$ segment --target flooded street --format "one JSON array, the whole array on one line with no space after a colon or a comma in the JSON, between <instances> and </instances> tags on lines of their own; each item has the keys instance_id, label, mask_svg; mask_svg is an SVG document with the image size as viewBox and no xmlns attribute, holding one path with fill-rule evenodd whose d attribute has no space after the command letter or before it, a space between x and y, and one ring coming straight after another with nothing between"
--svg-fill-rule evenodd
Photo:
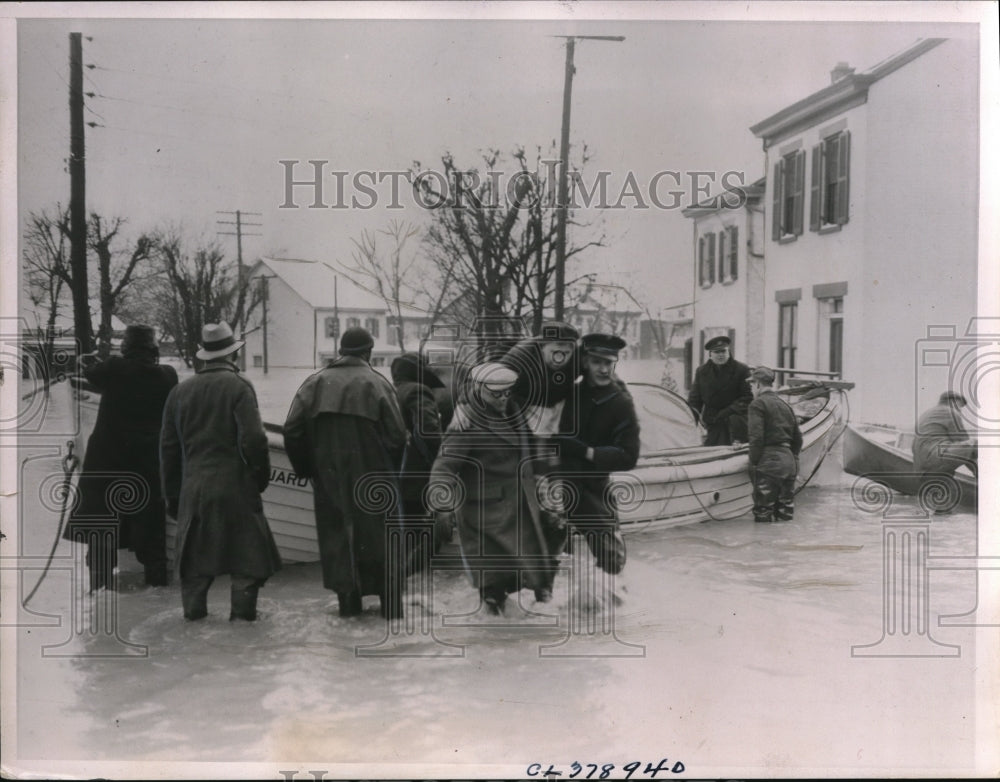
<instances>
[{"instance_id":1,"label":"flooded street","mask_svg":"<svg viewBox=\"0 0 1000 782\"><path fill-rule=\"evenodd\" d=\"M975 609L978 589L996 591L995 572L933 568L977 555L977 516L966 512L920 520L914 498L897 497L889 510L895 525L926 529L928 571L891 569L903 560L883 548L883 509L860 509L852 500L852 476L834 474L824 485L800 492L793 523L761 525L747 517L627 534L629 561L616 587L622 604L568 584L585 562L580 545L564 562L552 603L537 606L527 589L500 619L476 615L477 598L462 573L442 571L409 579L404 626L388 641L376 598L366 598L362 617L338 618L335 595L322 589L318 563L287 566L261 590L260 622L228 622L228 578L219 578L209 594L209 618L193 624L182 620L179 587L146 588L134 558L123 556L120 591L101 602L72 594L73 545L60 541L52 571L16 624L18 767L74 776L244 776L313 778L312 771L338 776L524 776L552 765L568 777L578 764L614 764L613 779L626 776L625 765L681 761L686 776L771 775L973 774L995 750L995 714L982 705L985 665L995 663L997 628L969 626L984 616L946 619ZM58 507L34 490L59 468L62 415L54 404L46 436L22 441L21 551L34 562L44 561L58 525ZM910 619L905 650L883 641L883 630ZM597 631L578 633L582 597L599 603L586 618ZM38 569L24 571L25 594L38 580ZM892 596L906 583L914 603Z\"/></svg>"}]
</instances>

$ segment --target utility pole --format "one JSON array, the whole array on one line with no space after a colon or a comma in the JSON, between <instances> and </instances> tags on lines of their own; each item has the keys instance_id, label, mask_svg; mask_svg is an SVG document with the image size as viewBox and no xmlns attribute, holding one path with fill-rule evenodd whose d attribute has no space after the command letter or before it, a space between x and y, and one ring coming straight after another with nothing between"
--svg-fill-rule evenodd
<instances>
[{"instance_id":1,"label":"utility pole","mask_svg":"<svg viewBox=\"0 0 1000 782\"><path fill-rule=\"evenodd\" d=\"M91 352L93 340L90 316L87 265L87 231L85 193L85 144L83 110L82 33L69 33L70 51L70 87L69 96L70 118L70 145L69 169L71 184L70 209L70 222L72 295L74 308L74 329L80 354Z\"/></svg>"},{"instance_id":2,"label":"utility pole","mask_svg":"<svg viewBox=\"0 0 1000 782\"><path fill-rule=\"evenodd\" d=\"M262 290L261 294L262 300L263 315L262 326L263 360L263 373L267 375L269 366L268 361L268 334L267 329L268 315L267 311L269 287L269 277L262 275L260 278Z\"/></svg>"},{"instance_id":3,"label":"utility pole","mask_svg":"<svg viewBox=\"0 0 1000 782\"><path fill-rule=\"evenodd\" d=\"M261 227L262 223L246 222L241 218L246 215L261 217L262 213L246 212L237 209L235 212L219 211L218 214L235 215L235 221L216 220L218 225L235 226L235 231L217 231L221 235L235 235L237 240L238 281L237 300L237 306L235 318L237 328L240 334L240 339L244 339L246 334L246 322L245 301L247 286L242 251L242 239L243 235L252 236L258 236L262 234L244 232L243 226ZM245 370L245 356L241 353L240 362Z\"/></svg>"},{"instance_id":4,"label":"utility pole","mask_svg":"<svg viewBox=\"0 0 1000 782\"><path fill-rule=\"evenodd\" d=\"M566 224L568 208L568 190L569 144L572 86L573 76L575 72L574 62L575 40L595 40L619 42L626 40L624 36L554 36L566 39L566 56L560 150L561 169L558 187L557 205L555 291L554 320L562 320L564 311L565 266L566 252Z\"/></svg>"}]
</instances>

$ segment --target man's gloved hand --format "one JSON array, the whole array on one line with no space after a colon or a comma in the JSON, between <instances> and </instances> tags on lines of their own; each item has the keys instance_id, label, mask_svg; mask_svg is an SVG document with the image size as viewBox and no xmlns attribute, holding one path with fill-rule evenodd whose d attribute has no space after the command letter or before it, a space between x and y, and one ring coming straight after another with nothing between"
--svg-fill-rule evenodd
<instances>
[{"instance_id":1,"label":"man's gloved hand","mask_svg":"<svg viewBox=\"0 0 1000 782\"><path fill-rule=\"evenodd\" d=\"M558 435L550 439L553 444L559 446L560 456L581 459L585 458L589 446L583 441L578 438L566 435Z\"/></svg>"}]
</instances>

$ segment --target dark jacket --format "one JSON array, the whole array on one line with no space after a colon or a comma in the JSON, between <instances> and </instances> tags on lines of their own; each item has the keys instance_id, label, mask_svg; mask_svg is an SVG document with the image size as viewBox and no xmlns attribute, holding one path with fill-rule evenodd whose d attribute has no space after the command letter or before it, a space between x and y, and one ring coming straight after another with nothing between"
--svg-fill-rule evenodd
<instances>
[{"instance_id":1,"label":"dark jacket","mask_svg":"<svg viewBox=\"0 0 1000 782\"><path fill-rule=\"evenodd\" d=\"M64 537L72 540L74 533L88 529L88 519L104 524L120 522L117 545L134 549L142 562L147 553L136 546L146 537L140 528L165 525L165 513L160 479L159 452L160 431L164 407L170 391L179 382L174 368L139 359L114 356L84 371L85 378L101 395L97 419L87 444L79 486L80 500L68 523ZM165 560L165 552L150 552L155 560ZM124 480L121 492L114 489L112 484ZM145 497L139 506L134 500Z\"/></svg>"},{"instance_id":2,"label":"dark jacket","mask_svg":"<svg viewBox=\"0 0 1000 782\"><path fill-rule=\"evenodd\" d=\"M540 337L529 337L521 340L497 361L518 373L518 378L512 389L512 396L522 406L538 404L548 407L567 398L573 392L574 382L580 373L580 353L578 348L564 367L554 371L548 368L543 359L541 348L545 341Z\"/></svg>"},{"instance_id":3,"label":"dark jacket","mask_svg":"<svg viewBox=\"0 0 1000 782\"><path fill-rule=\"evenodd\" d=\"M748 410L749 460L751 469L768 476L781 479L795 478L798 470L798 456L802 447L802 435L793 409L772 390L764 390L752 401Z\"/></svg>"},{"instance_id":4,"label":"dark jacket","mask_svg":"<svg viewBox=\"0 0 1000 782\"><path fill-rule=\"evenodd\" d=\"M268 485L270 470L268 445L252 385L230 363L210 363L171 392L164 411L161 450L163 485L168 507L177 507L177 558L183 577L186 573L204 575L236 574L262 579L281 569L280 556L264 515L261 494Z\"/></svg>"},{"instance_id":5,"label":"dark jacket","mask_svg":"<svg viewBox=\"0 0 1000 782\"><path fill-rule=\"evenodd\" d=\"M387 519L399 518L399 467L407 435L393 386L360 357L343 356L308 378L296 392L284 425L284 446L297 474L312 479L316 521L324 587L343 593L357 591L363 595L381 594L385 587L385 551Z\"/></svg>"},{"instance_id":6,"label":"dark jacket","mask_svg":"<svg viewBox=\"0 0 1000 782\"><path fill-rule=\"evenodd\" d=\"M421 499L422 493L429 479L430 470L441 443L442 431L441 419L434 393L427 385L413 380L401 380L395 383L397 396L404 425L409 436L403 455L400 473L401 486L404 502L415 503Z\"/></svg>"},{"instance_id":7,"label":"dark jacket","mask_svg":"<svg viewBox=\"0 0 1000 782\"><path fill-rule=\"evenodd\" d=\"M592 462L584 458L562 458L559 471L569 474L581 493L576 510L569 509L569 518L576 516L614 516L613 498L603 498L611 472L630 470L636 465L640 450L639 426L631 395L616 381L605 387L591 386L585 378L577 384L563 409L559 432L575 437L594 450L594 458Z\"/></svg>"},{"instance_id":8,"label":"dark jacket","mask_svg":"<svg viewBox=\"0 0 1000 782\"><path fill-rule=\"evenodd\" d=\"M752 391L747 381L750 376L749 366L730 358L725 364L718 365L710 360L697 368L687 401L707 429L705 445L727 445L733 443L729 422L730 415L745 416L749 404L753 399Z\"/></svg>"}]
</instances>

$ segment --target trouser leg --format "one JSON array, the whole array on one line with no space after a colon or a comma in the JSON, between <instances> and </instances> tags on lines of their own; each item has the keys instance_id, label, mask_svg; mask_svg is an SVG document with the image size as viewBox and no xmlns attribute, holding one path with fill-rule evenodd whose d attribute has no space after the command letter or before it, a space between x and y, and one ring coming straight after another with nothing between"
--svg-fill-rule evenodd
<instances>
[{"instance_id":1,"label":"trouser leg","mask_svg":"<svg viewBox=\"0 0 1000 782\"><path fill-rule=\"evenodd\" d=\"M185 618L192 621L201 619L207 616L207 595L210 587L214 580L214 576L190 575L181 575L181 588L182 604Z\"/></svg>"},{"instance_id":2,"label":"trouser leg","mask_svg":"<svg viewBox=\"0 0 1000 782\"><path fill-rule=\"evenodd\" d=\"M266 579L258 579L248 576L233 574L231 578L231 607L230 620L239 619L253 621L257 618L256 607L259 589L264 583Z\"/></svg>"},{"instance_id":3,"label":"trouser leg","mask_svg":"<svg viewBox=\"0 0 1000 782\"><path fill-rule=\"evenodd\" d=\"M598 567L607 573L614 575L621 573L626 562L626 545L623 537L617 528L617 524L604 524L600 525L590 525L577 527L585 537L588 545L597 562Z\"/></svg>"},{"instance_id":4,"label":"trouser leg","mask_svg":"<svg viewBox=\"0 0 1000 782\"><path fill-rule=\"evenodd\" d=\"M794 488L795 478L781 480L777 499L775 503L774 514L775 520L782 521L789 521L793 520L794 514Z\"/></svg>"},{"instance_id":5,"label":"trouser leg","mask_svg":"<svg viewBox=\"0 0 1000 782\"><path fill-rule=\"evenodd\" d=\"M88 547L86 557L90 580L90 591L95 591L103 587L112 590L116 588L114 572L117 565L117 543L116 536L112 534L98 534L95 541L92 537Z\"/></svg>"},{"instance_id":6,"label":"trouser leg","mask_svg":"<svg viewBox=\"0 0 1000 782\"><path fill-rule=\"evenodd\" d=\"M362 614L362 597L359 591L354 590L345 592L337 591L339 616L344 617L356 616Z\"/></svg>"},{"instance_id":7,"label":"trouser leg","mask_svg":"<svg viewBox=\"0 0 1000 782\"><path fill-rule=\"evenodd\" d=\"M755 521L765 523L774 521L775 508L779 494L779 481L769 476L757 472L754 479L753 488L753 512Z\"/></svg>"}]
</instances>

